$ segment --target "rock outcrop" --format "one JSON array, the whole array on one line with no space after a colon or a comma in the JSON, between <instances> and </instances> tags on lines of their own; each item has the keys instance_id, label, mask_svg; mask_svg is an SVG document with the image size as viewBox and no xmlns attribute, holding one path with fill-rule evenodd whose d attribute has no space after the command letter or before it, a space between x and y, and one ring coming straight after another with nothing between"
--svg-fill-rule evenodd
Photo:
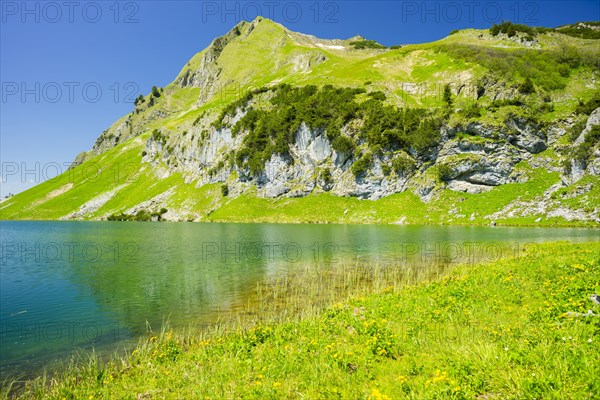
<instances>
[{"instance_id":1,"label":"rock outcrop","mask_svg":"<svg viewBox=\"0 0 600 400\"><path fill-rule=\"evenodd\" d=\"M374 200L410 189L426 201L439 189L446 188L459 192L476 193L486 192L497 186L528 180L514 167L521 162L529 160L548 147L548 136L539 126L515 117L501 128L476 123L455 127L442 126L441 131L442 140L429 158L417 157L414 171L403 173L391 171L391 160L374 154L372 164L364 174L355 177L350 167L356 160L353 155L335 152L325 130L313 130L303 123L296 133L288 154L273 154L265 164L263 173L255 174L238 167L231 159L231 155L236 153L242 145L244 132L234 136L228 127L216 129L206 122L191 128L186 136L178 135L167 136L168 142L151 137L147 142L144 163L166 163L172 171L182 172L199 185L207 183L225 183L229 186L230 196L236 196L255 186L257 196L268 198L305 196L316 191L327 191L339 196L349 196ZM231 127L244 116L246 111L238 109L237 113L227 120ZM589 118L593 124L598 113ZM434 171L443 169L446 173L442 174ZM597 168L595 163L591 168Z\"/></svg>"}]
</instances>

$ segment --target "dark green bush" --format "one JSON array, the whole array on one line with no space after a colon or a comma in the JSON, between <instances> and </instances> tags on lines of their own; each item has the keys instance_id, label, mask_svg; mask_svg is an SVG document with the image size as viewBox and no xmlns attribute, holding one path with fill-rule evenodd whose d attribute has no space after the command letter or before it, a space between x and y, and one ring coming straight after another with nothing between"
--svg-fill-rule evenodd
<instances>
[{"instance_id":1,"label":"dark green bush","mask_svg":"<svg viewBox=\"0 0 600 400\"><path fill-rule=\"evenodd\" d=\"M264 170L264 164L274 153L285 154L289 151L289 145L294 142L296 133L303 122L312 130L325 130L330 140L335 140L343 126L355 117L359 106L354 100L354 96L360 93L365 93L364 89L338 88L328 85L320 89L313 85L296 88L286 85L281 85L274 89L274 95L271 101L275 107L269 111L250 109L231 130L234 135L242 131L248 132L243 141L243 147L236 155L236 161L239 166L248 166L253 174Z\"/></svg>"},{"instance_id":2,"label":"dark green bush","mask_svg":"<svg viewBox=\"0 0 600 400\"><path fill-rule=\"evenodd\" d=\"M510 106L522 106L525 104L522 98L516 97L518 98L509 99L495 100L491 102L488 106L488 110L493 110L501 107Z\"/></svg>"},{"instance_id":3,"label":"dark green bush","mask_svg":"<svg viewBox=\"0 0 600 400\"><path fill-rule=\"evenodd\" d=\"M381 101L385 101L387 98L385 94L383 92L379 91L374 91L376 92L371 92L367 95L375 100Z\"/></svg>"},{"instance_id":4,"label":"dark green bush","mask_svg":"<svg viewBox=\"0 0 600 400\"><path fill-rule=\"evenodd\" d=\"M589 115L596 109L600 106L600 92L596 92L590 100L584 102L580 100L578 105L576 106L575 113L582 115Z\"/></svg>"},{"instance_id":5,"label":"dark green bush","mask_svg":"<svg viewBox=\"0 0 600 400\"><path fill-rule=\"evenodd\" d=\"M341 153L352 154L354 151L356 146L354 142L351 138L344 135L338 135L332 142L332 146L334 150Z\"/></svg>"},{"instance_id":6,"label":"dark green bush","mask_svg":"<svg viewBox=\"0 0 600 400\"><path fill-rule=\"evenodd\" d=\"M528 77L519 85L518 89L520 93L525 94L530 94L535 93L535 88L530 78Z\"/></svg>"},{"instance_id":7,"label":"dark green bush","mask_svg":"<svg viewBox=\"0 0 600 400\"><path fill-rule=\"evenodd\" d=\"M135 220L138 221L150 221L151 219L151 215L148 211L144 210L140 210L136 213L135 218Z\"/></svg>"},{"instance_id":8,"label":"dark green bush","mask_svg":"<svg viewBox=\"0 0 600 400\"><path fill-rule=\"evenodd\" d=\"M444 85L443 100L450 108L452 106L453 102L451 89L449 84Z\"/></svg>"},{"instance_id":9,"label":"dark green bush","mask_svg":"<svg viewBox=\"0 0 600 400\"><path fill-rule=\"evenodd\" d=\"M246 92L244 95L228 104L221 112L217 119L211 124L217 129L225 127L224 120L225 116L234 116L238 109L245 111L249 102L257 95L267 92L274 89L268 87L262 87ZM290 86L286 84L283 84L278 87L285 87Z\"/></svg>"},{"instance_id":10,"label":"dark green bush","mask_svg":"<svg viewBox=\"0 0 600 400\"><path fill-rule=\"evenodd\" d=\"M421 151L436 144L439 140L439 129L442 122L430 116L426 110L418 109L398 109L392 106L385 106L380 102L369 100L362 104L359 113L364 122L361 133L371 148L378 146L385 150L406 149L412 148Z\"/></svg>"},{"instance_id":11,"label":"dark green bush","mask_svg":"<svg viewBox=\"0 0 600 400\"><path fill-rule=\"evenodd\" d=\"M447 181L451 179L452 179L453 174L453 170L452 169L449 165L445 164L442 164L438 165L438 176L440 180Z\"/></svg>"},{"instance_id":12,"label":"dark green bush","mask_svg":"<svg viewBox=\"0 0 600 400\"><path fill-rule=\"evenodd\" d=\"M382 168L382 172L384 176L388 176L390 175L392 171L392 167L391 166L387 164L383 164L381 168Z\"/></svg>"},{"instance_id":13,"label":"dark green bush","mask_svg":"<svg viewBox=\"0 0 600 400\"><path fill-rule=\"evenodd\" d=\"M351 170L355 177L361 176L365 174L371 166L373 161L371 152L367 152L362 155L359 159L352 164Z\"/></svg>"},{"instance_id":14,"label":"dark green bush","mask_svg":"<svg viewBox=\"0 0 600 400\"><path fill-rule=\"evenodd\" d=\"M584 141L578 146L574 149L573 154L573 158L581 160L588 161L592 154L592 150L600 141L600 125L594 125L591 130L586 136Z\"/></svg>"},{"instance_id":15,"label":"dark green bush","mask_svg":"<svg viewBox=\"0 0 600 400\"><path fill-rule=\"evenodd\" d=\"M134 101L134 105L136 106L144 102L145 101L144 96L140 94L139 97L137 97Z\"/></svg>"},{"instance_id":16,"label":"dark green bush","mask_svg":"<svg viewBox=\"0 0 600 400\"><path fill-rule=\"evenodd\" d=\"M570 69L576 69L581 65L583 61L580 53L577 47L571 45L565 44L561 44L557 53L557 58L559 62L562 66L566 66Z\"/></svg>"},{"instance_id":17,"label":"dark green bush","mask_svg":"<svg viewBox=\"0 0 600 400\"><path fill-rule=\"evenodd\" d=\"M192 124L192 126L196 126L204 117L205 116L205 112L202 112L194 121Z\"/></svg>"},{"instance_id":18,"label":"dark green bush","mask_svg":"<svg viewBox=\"0 0 600 400\"><path fill-rule=\"evenodd\" d=\"M165 144L167 139L158 129L154 129L152 132L151 136L153 140L153 141L161 143L164 145Z\"/></svg>"},{"instance_id":19,"label":"dark green bush","mask_svg":"<svg viewBox=\"0 0 600 400\"><path fill-rule=\"evenodd\" d=\"M579 23L574 25L556 28L555 31L564 34L575 37L586 39L600 39L600 30L585 25L597 26L595 27L599 26L598 22L585 22L583 23Z\"/></svg>"},{"instance_id":20,"label":"dark green bush","mask_svg":"<svg viewBox=\"0 0 600 400\"><path fill-rule=\"evenodd\" d=\"M473 103L463 111L466 118L476 118L481 117L481 109L477 103Z\"/></svg>"},{"instance_id":21,"label":"dark green bush","mask_svg":"<svg viewBox=\"0 0 600 400\"><path fill-rule=\"evenodd\" d=\"M489 30L492 36L496 36L500 33L504 33L511 37L515 36L517 32L521 32L526 34L530 37L533 38L536 34L533 28L526 25L518 24L514 24L509 21L502 21L502 23L498 25L494 24Z\"/></svg>"},{"instance_id":22,"label":"dark green bush","mask_svg":"<svg viewBox=\"0 0 600 400\"><path fill-rule=\"evenodd\" d=\"M160 211L151 213L151 217L153 218L156 217L158 221L162 221L162 215L168 212L169 211L165 208L161 208Z\"/></svg>"},{"instance_id":23,"label":"dark green bush","mask_svg":"<svg viewBox=\"0 0 600 400\"><path fill-rule=\"evenodd\" d=\"M159 213L151 213L146 210L140 210L134 215L122 213L118 214L112 214L106 218L109 221L138 221L142 222L151 221L152 217L158 216L158 220L162 220L161 219L162 214L166 213L168 209L162 208Z\"/></svg>"},{"instance_id":24,"label":"dark green bush","mask_svg":"<svg viewBox=\"0 0 600 400\"><path fill-rule=\"evenodd\" d=\"M324 168L320 173L319 177L325 187L326 186L333 184L333 177L329 168Z\"/></svg>"},{"instance_id":25,"label":"dark green bush","mask_svg":"<svg viewBox=\"0 0 600 400\"><path fill-rule=\"evenodd\" d=\"M543 103L539 105L534 108L534 111L538 116L547 113L553 112L555 109L554 103L547 102L543 102Z\"/></svg>"},{"instance_id":26,"label":"dark green bush","mask_svg":"<svg viewBox=\"0 0 600 400\"><path fill-rule=\"evenodd\" d=\"M221 184L221 193L223 197L227 197L229 194L229 188L227 184L223 184L222 186Z\"/></svg>"},{"instance_id":27,"label":"dark green bush","mask_svg":"<svg viewBox=\"0 0 600 400\"><path fill-rule=\"evenodd\" d=\"M395 172L400 175L408 175L415 171L416 163L413 159L406 155L399 155L394 157L392 161L392 167Z\"/></svg>"},{"instance_id":28,"label":"dark green bush","mask_svg":"<svg viewBox=\"0 0 600 400\"><path fill-rule=\"evenodd\" d=\"M111 215L107 217L107 221L127 221L131 220L133 216L132 216L128 214L121 213L119 214L111 214Z\"/></svg>"},{"instance_id":29,"label":"dark green bush","mask_svg":"<svg viewBox=\"0 0 600 400\"><path fill-rule=\"evenodd\" d=\"M349 43L352 46L356 49L364 49L368 48L373 49L385 49L386 47L380 44L373 40L360 40L356 41L353 41Z\"/></svg>"}]
</instances>

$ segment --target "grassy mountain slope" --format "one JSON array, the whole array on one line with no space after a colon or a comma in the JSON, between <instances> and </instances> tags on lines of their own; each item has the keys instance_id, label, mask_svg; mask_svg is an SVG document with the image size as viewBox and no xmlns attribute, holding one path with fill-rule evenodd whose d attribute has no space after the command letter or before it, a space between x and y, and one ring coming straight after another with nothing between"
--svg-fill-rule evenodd
<instances>
[{"instance_id":1,"label":"grassy mountain slope","mask_svg":"<svg viewBox=\"0 0 600 400\"><path fill-rule=\"evenodd\" d=\"M194 57L184 66L171 85L139 98L133 112L118 120L99 137L92 150L77 157L77 166L62 175L0 203L0 219L103 219L112 214L169 209L164 218L175 220L381 223L488 223L492 220L514 224L598 224L600 178L589 168L577 179L571 179L568 164L574 144L597 104L594 99L600 89L597 62L600 55L598 40L574 37L556 30L536 33L532 38L525 33L492 35L489 31L467 29L432 43L406 46L396 49L358 49L352 44L363 39L325 40L290 31L270 20L259 18L251 23L243 22ZM235 127L235 116L223 118L222 110L245 99L248 93L261 87L261 95L239 107L258 110L271 110L272 89L285 82L293 87L312 85L362 89L365 93L356 96L358 103L366 102L368 93L383 92L383 106L422 108L441 120L451 133L440 138L436 154L446 145L475 146L498 145L515 139L509 131L508 140L496 133L489 137L466 130L473 125L502 130L509 120L535 123L548 148L528 155L511 169L510 182L490 187L478 194L452 190L443 175L444 165L460 169L467 154L435 159L409 153L418 167L404 188L378 200L359 200L360 196L331 193L317 185L300 197L289 195L267 198L261 193L259 176L251 177L251 185L241 181L242 169L227 164L227 152L240 151L214 144L221 133L214 124ZM371 144L355 136L359 152L350 161L355 162L366 154L377 153L374 168L396 157L399 148L373 149ZM597 139L592 139L585 151L586 165L593 164L598 152ZM336 181L353 180L360 183L362 177L353 177L345 166ZM526 212L514 212L522 204L546 203L542 210L527 205ZM443 95L446 84L450 89L452 103L449 107ZM327 161L314 170L315 174L333 164ZM422 187L431 188L431 196L424 196ZM214 170L226 175L219 179L214 178ZM203 156L213 140L210 157ZM237 188L227 195L224 185ZM341 134L353 135L346 125ZM364 120L358 119L353 122L359 129ZM533 93L523 86L530 81Z\"/></svg>"}]
</instances>

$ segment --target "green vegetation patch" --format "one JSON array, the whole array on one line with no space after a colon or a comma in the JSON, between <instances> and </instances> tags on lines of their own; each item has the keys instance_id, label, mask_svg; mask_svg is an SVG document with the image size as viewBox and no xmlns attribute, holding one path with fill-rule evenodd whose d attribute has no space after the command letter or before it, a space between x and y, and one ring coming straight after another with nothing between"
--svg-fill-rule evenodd
<instances>
[{"instance_id":1,"label":"green vegetation patch","mask_svg":"<svg viewBox=\"0 0 600 400\"><path fill-rule=\"evenodd\" d=\"M573 149L572 156L577 159L585 161L589 161L592 156L592 151L595 146L600 142L600 125L594 125L591 129L586 136L584 140L580 145Z\"/></svg>"},{"instance_id":2,"label":"green vegetation patch","mask_svg":"<svg viewBox=\"0 0 600 400\"><path fill-rule=\"evenodd\" d=\"M220 117L214 124L217 129L226 126L226 116L232 116L240 108L247 112L232 128L233 136L246 131L242 147L235 155L235 161L240 168L250 168L251 173L256 174L264 170L265 163L274 154L288 155L290 145L295 141L295 136L302 124L306 124L311 130L324 130L336 151L348 153L353 152L358 143L366 143L370 151L374 153L401 149L422 152L435 145L439 140L439 129L441 125L441 118L435 116L435 112L422 109L400 109L385 104L386 96L381 92L368 93L367 100L360 102L356 96L366 92L361 88L337 88L331 85L327 85L321 88L313 85L294 87L284 84L272 89L273 93L270 108L246 107L255 94L270 90L265 88L255 91L224 109ZM355 119L363 122L357 137L350 137L342 132L342 128ZM368 167L366 152L361 163ZM365 171L358 171L358 175Z\"/></svg>"},{"instance_id":3,"label":"green vegetation patch","mask_svg":"<svg viewBox=\"0 0 600 400\"><path fill-rule=\"evenodd\" d=\"M546 91L560 90L565 88L572 73L582 66L589 66L595 68L597 64L597 55L578 49L574 46L564 44L559 50L511 49L462 44L439 44L436 49L447 53L456 58L481 65L494 73L500 79L521 84L526 83L522 80L529 78L531 84L527 83L522 93L530 93L535 85Z\"/></svg>"},{"instance_id":4,"label":"green vegetation patch","mask_svg":"<svg viewBox=\"0 0 600 400\"><path fill-rule=\"evenodd\" d=\"M349 44L356 49L386 49L386 46L384 46L380 44L373 40L369 40L363 39L365 40L359 40L350 42Z\"/></svg>"},{"instance_id":5,"label":"green vegetation patch","mask_svg":"<svg viewBox=\"0 0 600 400\"><path fill-rule=\"evenodd\" d=\"M518 33L525 33L528 40L533 40L533 39L537 33L536 29L529 26L520 24L514 24L509 21L504 21L500 24L493 24L489 31L492 36L496 36L501 33L505 34L509 37L513 37Z\"/></svg>"},{"instance_id":6,"label":"green vegetation patch","mask_svg":"<svg viewBox=\"0 0 600 400\"><path fill-rule=\"evenodd\" d=\"M556 28L555 31L560 33L579 38L586 39L600 39L600 29L597 28L600 27L600 22L584 22L561 27Z\"/></svg>"},{"instance_id":7,"label":"green vegetation patch","mask_svg":"<svg viewBox=\"0 0 600 400\"><path fill-rule=\"evenodd\" d=\"M600 39L600 22L583 22L575 24L563 26L557 28L535 27L519 24L515 24L509 21L504 21L500 24L493 24L489 31L492 36L496 36L501 33L505 34L509 37L513 37L518 33L526 34L525 38L530 41L534 40L538 34L543 33L555 32L583 39Z\"/></svg>"},{"instance_id":8,"label":"green vegetation patch","mask_svg":"<svg viewBox=\"0 0 600 400\"><path fill-rule=\"evenodd\" d=\"M162 215L169 211L165 208L161 208L160 211L152 212L145 210L140 210L135 214L128 214L124 213L116 214L112 214L106 218L109 221L131 221L146 222L150 221L154 218L158 221L162 221Z\"/></svg>"},{"instance_id":9,"label":"green vegetation patch","mask_svg":"<svg viewBox=\"0 0 600 400\"><path fill-rule=\"evenodd\" d=\"M577 114L589 115L596 109L600 107L600 91L594 93L590 99L586 101L580 100L575 110Z\"/></svg>"}]
</instances>

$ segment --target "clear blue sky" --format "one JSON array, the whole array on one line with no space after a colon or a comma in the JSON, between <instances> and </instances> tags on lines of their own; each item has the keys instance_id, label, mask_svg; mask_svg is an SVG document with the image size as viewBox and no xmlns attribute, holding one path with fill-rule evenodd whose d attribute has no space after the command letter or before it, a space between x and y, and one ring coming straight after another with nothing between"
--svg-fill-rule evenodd
<instances>
[{"instance_id":1,"label":"clear blue sky","mask_svg":"<svg viewBox=\"0 0 600 400\"><path fill-rule=\"evenodd\" d=\"M207 46L214 37L224 34L240 20L251 20L259 14L281 23L291 29L325 38L346 38L359 34L387 45L426 42L445 37L451 30L470 27L485 28L502 20L553 27L578 21L600 20L600 4L599 0L545 1L284 1L275 0L234 2L212 1L37 1L10 1L0 0L0 80L2 84L0 124L1 197L10 192L16 193L55 174L57 164L69 163L81 151L89 150L100 133L118 118L132 110L131 96L149 92L152 85L164 86L171 82L190 57Z\"/></svg>"}]
</instances>

